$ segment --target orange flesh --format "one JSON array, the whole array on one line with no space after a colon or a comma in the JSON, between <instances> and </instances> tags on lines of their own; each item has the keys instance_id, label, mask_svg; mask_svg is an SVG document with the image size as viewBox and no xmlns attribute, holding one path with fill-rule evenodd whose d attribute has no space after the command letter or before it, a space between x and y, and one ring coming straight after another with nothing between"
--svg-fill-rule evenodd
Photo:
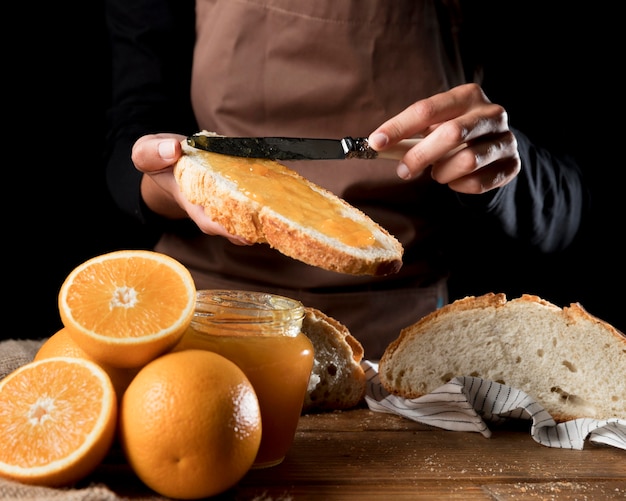
<instances>
[{"instance_id":1,"label":"orange flesh","mask_svg":"<svg viewBox=\"0 0 626 501\"><path fill-rule=\"evenodd\" d=\"M129 266L124 277L119 276L119 263L115 261L104 262L83 273L76 276L66 299L77 321L104 336L115 338L143 337L151 333L157 333L165 326L176 322L184 306L183 302L187 296L184 284L164 265L137 258L128 258L129 263L136 262L135 266ZM151 276L157 277L160 287L155 287ZM172 298L181 298L180 303L175 303ZM94 282L102 285L99 289L94 287ZM167 297L169 301L163 302L162 297Z\"/></svg>"},{"instance_id":2,"label":"orange flesh","mask_svg":"<svg viewBox=\"0 0 626 501\"><path fill-rule=\"evenodd\" d=\"M30 468L47 465L51 462L62 459L78 449L85 442L85 435L91 432L101 412L96 408L103 399L102 383L92 375L89 370L78 367L64 373L62 368L67 362L48 362L45 368L50 370L37 370L39 378L31 380L29 385L25 385L25 377L9 381L3 389L3 398L10 403L0 414L0 435L6 438L0 450L0 461L24 468ZM53 364L59 366L59 370L52 370Z\"/></svg>"},{"instance_id":3,"label":"orange flesh","mask_svg":"<svg viewBox=\"0 0 626 501\"><path fill-rule=\"evenodd\" d=\"M341 216L336 205L293 175L293 171L277 162L269 160L234 157L226 155L207 153L210 157L210 163L212 168L237 185L240 192L263 205L301 225L314 227L324 234L337 239L349 246L361 248L372 246L381 246L369 229L349 218Z\"/></svg>"}]
</instances>

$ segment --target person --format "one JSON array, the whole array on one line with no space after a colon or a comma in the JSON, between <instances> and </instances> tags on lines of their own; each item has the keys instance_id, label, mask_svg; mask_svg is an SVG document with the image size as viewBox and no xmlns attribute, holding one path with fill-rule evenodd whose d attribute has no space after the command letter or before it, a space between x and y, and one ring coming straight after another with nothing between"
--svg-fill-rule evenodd
<instances>
[{"instance_id":1,"label":"person","mask_svg":"<svg viewBox=\"0 0 626 501\"><path fill-rule=\"evenodd\" d=\"M462 259L463 248L478 245L466 237L472 228L488 228L543 254L566 249L579 231L586 198L581 169L571 157L553 154L511 125L506 108L489 100L482 86L481 50L487 49L479 11L459 0L308 2L294 0L198 1L147 0L131 9L121 0L107 0L105 11L111 51L112 95L107 117L107 184L117 205L149 228L158 228L160 237L153 249L175 257L189 268L199 289L221 288L262 290L295 298L343 322L364 347L366 358L377 359L403 328L449 301L447 282L453 259ZM201 129L231 136L368 137L374 149L384 150L404 138L424 137L400 162L385 160L298 161L284 163L358 207L397 237L405 248L403 267L397 274L383 277L351 276L311 267L283 255L265 245L249 245L213 221L180 194L172 169L181 153L180 141Z\"/></svg>"}]
</instances>

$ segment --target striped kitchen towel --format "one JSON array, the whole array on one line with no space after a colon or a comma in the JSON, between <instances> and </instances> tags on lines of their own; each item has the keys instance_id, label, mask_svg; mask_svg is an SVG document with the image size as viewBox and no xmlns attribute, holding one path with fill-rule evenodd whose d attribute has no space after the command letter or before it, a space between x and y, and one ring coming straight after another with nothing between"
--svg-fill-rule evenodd
<instances>
[{"instance_id":1,"label":"striped kitchen towel","mask_svg":"<svg viewBox=\"0 0 626 501\"><path fill-rule=\"evenodd\" d=\"M380 383L378 375L378 364L364 359L362 366L367 376L366 402L371 410L397 414L421 423L453 431L467 431L478 432L487 437L491 437L491 431L486 422L497 424L509 419L522 419L531 420L531 436L538 443L550 447L582 450L586 441L626 449L626 418L597 419L583 418L560 423L556 423L550 414L530 396L524 392L503 384L475 377L463 376L456 377L429 394L413 399L405 399L388 393Z\"/></svg>"}]
</instances>

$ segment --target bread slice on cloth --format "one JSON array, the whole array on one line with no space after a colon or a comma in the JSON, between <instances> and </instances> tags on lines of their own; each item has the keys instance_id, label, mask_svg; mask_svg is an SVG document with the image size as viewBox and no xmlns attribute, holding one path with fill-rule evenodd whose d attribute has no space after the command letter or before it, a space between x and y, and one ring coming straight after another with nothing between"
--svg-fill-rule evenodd
<instances>
[{"instance_id":1,"label":"bread slice on cloth","mask_svg":"<svg viewBox=\"0 0 626 501\"><path fill-rule=\"evenodd\" d=\"M182 192L190 202L203 206L207 214L231 233L243 237L253 243L266 243L286 255L310 265L337 272L356 275L386 275L396 273L402 265L403 247L396 238L361 211L327 190L311 182L293 170L273 160L243 158L207 152L192 147L183 142L183 155L174 168L174 174Z\"/></svg>"},{"instance_id":2,"label":"bread slice on cloth","mask_svg":"<svg viewBox=\"0 0 626 501\"><path fill-rule=\"evenodd\" d=\"M562 308L531 294L507 301L505 294L490 293L479 297L466 297L443 307L402 330L398 338L388 346L379 363L379 377L384 388L391 393L407 398L415 398L431 392L456 376L474 376L502 383L526 392L547 410L557 422L578 418L626 418L626 336L607 323L591 315L578 302Z\"/></svg>"},{"instance_id":3,"label":"bread slice on cloth","mask_svg":"<svg viewBox=\"0 0 626 501\"><path fill-rule=\"evenodd\" d=\"M302 327L302 331L311 341L314 347L314 363L308 389L303 408L303 412L321 411L347 409L356 406L364 397L366 390L366 374L360 365L364 352L362 345L353 337L345 326L335 319L314 308L305 307L305 316Z\"/></svg>"}]
</instances>

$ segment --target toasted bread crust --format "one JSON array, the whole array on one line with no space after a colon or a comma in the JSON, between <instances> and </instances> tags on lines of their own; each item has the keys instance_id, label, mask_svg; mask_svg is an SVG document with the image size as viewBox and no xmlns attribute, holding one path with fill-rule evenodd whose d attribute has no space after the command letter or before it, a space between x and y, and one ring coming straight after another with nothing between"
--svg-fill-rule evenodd
<instances>
[{"instance_id":1,"label":"toasted bread crust","mask_svg":"<svg viewBox=\"0 0 626 501\"><path fill-rule=\"evenodd\" d=\"M323 188L316 185L289 168L284 173L314 190L333 203L338 215L355 220L375 238L376 244L363 248L347 245L330 235L326 234L322 228L316 228L293 221L269 207L259 203L239 190L237 184L212 169L211 160L213 154L192 148L183 141L183 155L174 168L174 174L181 190L188 200L204 207L206 213L231 233L242 237L252 243L265 243L288 256L314 266L337 272L356 275L386 275L396 273L402 265L403 248L396 238L361 211ZM287 201L281 200L282 204L289 203L297 213L299 200L295 197Z\"/></svg>"},{"instance_id":2,"label":"toasted bread crust","mask_svg":"<svg viewBox=\"0 0 626 501\"><path fill-rule=\"evenodd\" d=\"M597 418L626 417L626 378L619 376L626 369L626 336L609 324L590 314L578 303L561 308L535 295L527 294L508 302L504 294L488 294L477 297L469 296L445 306L402 330L398 338L389 344L380 361L379 370L381 384L388 392L407 398L416 398L431 392L454 376L477 376L501 382L524 391L543 405L557 422L578 418Z\"/></svg>"},{"instance_id":3,"label":"toasted bread crust","mask_svg":"<svg viewBox=\"0 0 626 501\"><path fill-rule=\"evenodd\" d=\"M360 364L364 351L362 346L343 324L317 309L310 307L305 307L305 317L303 322L302 331L311 341L314 347L315 356L310 385L306 395L303 407L303 412L314 412L346 409L357 406L364 397L366 390L366 375Z\"/></svg>"},{"instance_id":4,"label":"toasted bread crust","mask_svg":"<svg viewBox=\"0 0 626 501\"><path fill-rule=\"evenodd\" d=\"M206 214L219 223L230 233L240 236L253 243L266 243L258 217L260 206L237 192L235 185L230 185L219 179L218 175L203 165L201 154L189 150L188 146L184 146L185 155L181 157L174 169L175 176L181 190L190 202L203 206ZM233 217L236 213L237 217Z\"/></svg>"}]
</instances>

